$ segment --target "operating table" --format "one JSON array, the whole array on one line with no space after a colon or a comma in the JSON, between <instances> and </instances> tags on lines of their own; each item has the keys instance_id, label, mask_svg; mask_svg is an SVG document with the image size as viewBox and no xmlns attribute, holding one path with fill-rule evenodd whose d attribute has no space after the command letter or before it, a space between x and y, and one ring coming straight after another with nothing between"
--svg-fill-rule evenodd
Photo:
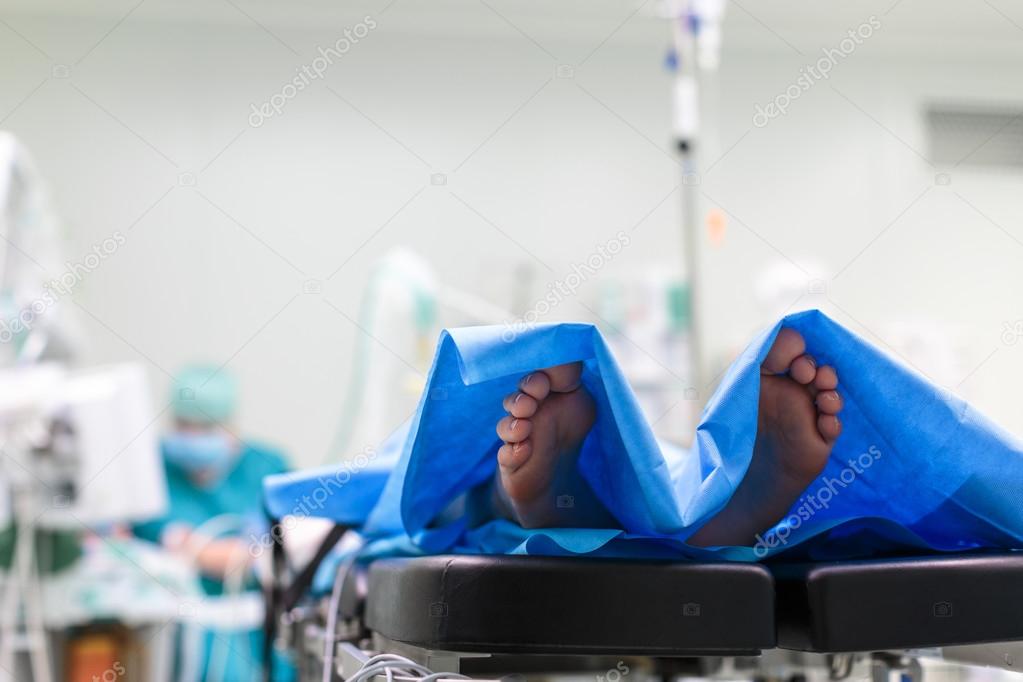
<instances>
[{"instance_id":1,"label":"operating table","mask_svg":"<svg viewBox=\"0 0 1023 682\"><path fill-rule=\"evenodd\" d=\"M865 678L881 682L894 673L914 682L921 678L921 660L934 659L1020 670L1023 663L1023 551L804 563L702 563L553 557L459 555L380 559L367 565L347 563L340 568L332 598L310 599L279 586L267 616L276 631L276 643L295 652L303 680L412 680L434 672L432 679L493 679L517 675L586 674L610 682L635 673L665 681L680 676L724 679L787 680ZM397 657L422 667L402 670Z\"/></svg>"},{"instance_id":2,"label":"operating table","mask_svg":"<svg viewBox=\"0 0 1023 682\"><path fill-rule=\"evenodd\" d=\"M366 532L373 542L406 541L411 553L496 548L529 552L529 556L467 554L379 559L367 565L341 564L330 599L304 597L309 569L271 590L267 630L301 657L306 679L418 681L434 673L483 679L518 674L585 672L603 682L640 676L799 681L822 674L831 679L895 674L916 679L936 660L977 663L1016 671L1023 662L1023 552L954 552L965 547L1023 547L1018 481L1023 480L1023 447L972 407L906 368L817 310L789 315L756 338L724 374L706 408L689 452L676 452L657 441L599 329L585 324L538 325L517 336L512 346L497 327L445 330L419 406L412 418L380 447L380 453L311 472L270 477L264 486L270 516L310 514ZM823 505L786 523L786 548L765 554L763 563L597 559L570 554L715 556L712 552L690 553L681 538L727 501L748 469L756 434L761 366L782 326L796 330L843 377L843 431L819 480L806 490ZM626 533L592 528L528 531L499 520L472 527L470 492L493 478L501 402L529 370L582 359L583 381L597 404L597 419L580 455L580 469ZM839 552L871 559L798 562L793 557L834 556ZM441 519L463 493L466 519ZM749 548L724 555L740 559L757 553ZM904 556L918 548L933 548L930 556ZM546 550L571 556L545 557Z\"/></svg>"}]
</instances>

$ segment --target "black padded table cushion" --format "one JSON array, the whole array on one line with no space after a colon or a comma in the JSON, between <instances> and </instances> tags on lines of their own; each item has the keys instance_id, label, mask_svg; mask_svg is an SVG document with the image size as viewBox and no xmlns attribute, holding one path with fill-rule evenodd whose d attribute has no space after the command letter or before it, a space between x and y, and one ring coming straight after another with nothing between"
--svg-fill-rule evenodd
<instances>
[{"instance_id":1,"label":"black padded table cushion","mask_svg":"<svg viewBox=\"0 0 1023 682\"><path fill-rule=\"evenodd\" d=\"M783 648L817 652L844 652L936 647L1023 639L1023 553L974 555L953 555L773 566L778 596L778 645Z\"/></svg>"},{"instance_id":2,"label":"black padded table cushion","mask_svg":"<svg viewBox=\"0 0 1023 682\"><path fill-rule=\"evenodd\" d=\"M614 654L685 656L704 654L747 654L774 647L774 585L769 571L757 564L641 562L528 556L437 556L379 560L370 565L366 612L367 627L390 639L431 649L501 653Z\"/></svg>"}]
</instances>

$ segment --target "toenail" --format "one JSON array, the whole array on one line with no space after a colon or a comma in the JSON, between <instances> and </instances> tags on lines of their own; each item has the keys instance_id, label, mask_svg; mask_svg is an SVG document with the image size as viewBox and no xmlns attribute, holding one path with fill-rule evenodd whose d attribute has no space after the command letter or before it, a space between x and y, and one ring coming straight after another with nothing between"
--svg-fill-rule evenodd
<instances>
[{"instance_id":1,"label":"toenail","mask_svg":"<svg viewBox=\"0 0 1023 682\"><path fill-rule=\"evenodd\" d=\"M516 404L522 398L523 394L520 392L521 393L517 393L513 400L513 405Z\"/></svg>"},{"instance_id":2,"label":"toenail","mask_svg":"<svg viewBox=\"0 0 1023 682\"><path fill-rule=\"evenodd\" d=\"M518 425L519 419L515 418L517 419L513 419L510 423L510 429L512 430L516 429L517 425Z\"/></svg>"},{"instance_id":3,"label":"toenail","mask_svg":"<svg viewBox=\"0 0 1023 682\"><path fill-rule=\"evenodd\" d=\"M812 366L816 368L818 366L814 357L809 355L804 356Z\"/></svg>"},{"instance_id":4,"label":"toenail","mask_svg":"<svg viewBox=\"0 0 1023 682\"><path fill-rule=\"evenodd\" d=\"M534 375L532 374L528 374L522 381L522 385L526 385L530 382Z\"/></svg>"}]
</instances>

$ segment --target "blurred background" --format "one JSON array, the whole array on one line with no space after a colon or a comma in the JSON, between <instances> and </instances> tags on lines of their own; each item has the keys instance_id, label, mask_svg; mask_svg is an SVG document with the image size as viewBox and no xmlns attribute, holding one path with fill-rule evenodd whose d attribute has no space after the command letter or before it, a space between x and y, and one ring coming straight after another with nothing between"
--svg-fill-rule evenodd
<instances>
[{"instance_id":1,"label":"blurred background","mask_svg":"<svg viewBox=\"0 0 1023 682\"><path fill-rule=\"evenodd\" d=\"M1017 434L1023 434L1014 378L1023 374L1023 38L1023 7L1011 1L889 0L851 3L696 1L682 20L676 3L627 0L551 2L488 0L270 1L262 0L0 0L0 195L4 214L1 348L5 367L56 359L77 380L68 424L104 424L88 449L87 473L60 474L60 457L45 470L46 508L73 505L71 528L146 518L167 505L155 453L161 433L230 420L230 430L272 445L295 468L346 460L385 439L414 412L441 328L472 324L500 324L510 334L539 322L576 321L596 324L609 340L658 435L686 443L722 372L756 332L788 313L816 307ZM50 375L22 384L7 374L0 415L21 415L27 388L65 381ZM221 392L190 417L181 409L209 386ZM134 501L102 495L125 479L138 482ZM26 453L42 447L19 425L17 437ZM172 546L175 527L160 527L151 538ZM110 366L89 381L80 373Z\"/></svg>"},{"instance_id":2,"label":"blurred background","mask_svg":"<svg viewBox=\"0 0 1023 682\"><path fill-rule=\"evenodd\" d=\"M14 133L33 155L59 215L64 260L77 261L118 230L125 242L79 283L64 303L80 325L87 362L138 360L147 365L160 404L175 368L197 359L231 368L241 384L240 428L284 445L298 464L322 462L330 453L357 355L372 354L424 371L429 357L397 329L387 338L358 322L374 266L399 248L416 255L433 284L479 298L436 308L436 326L506 322L502 315L524 316L549 289L621 230L632 242L538 320L586 320L634 338L635 372L651 364L669 393L709 396L714 377L753 333L784 313L815 306L976 404L1012 431L1023 430L1010 376L1023 369L1023 354L1002 336L1023 317L1018 291L1023 290L1023 211L1017 199L1023 176L1023 80L1023 12L1011 2L871 2L837 6L799 2L729 5L723 15L718 56L699 75L699 125L686 187L679 163L670 24L656 3L327 2L65 2L4 0L0 13L0 127ZM656 326L680 321L659 310L638 310L655 299L635 292L688 283L682 223L687 196L701 264L695 286L702 382L683 365L662 371L672 357ZM872 16L871 35L764 125L753 117ZM284 87L361 23L363 35L299 91ZM678 403L657 426L688 420L687 403ZM281 113L253 114L275 96Z\"/></svg>"}]
</instances>

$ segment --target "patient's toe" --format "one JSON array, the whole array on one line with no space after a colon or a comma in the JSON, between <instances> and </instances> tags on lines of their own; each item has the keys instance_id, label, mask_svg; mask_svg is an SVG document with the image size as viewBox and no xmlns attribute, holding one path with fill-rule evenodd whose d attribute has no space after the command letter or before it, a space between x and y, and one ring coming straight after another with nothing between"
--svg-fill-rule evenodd
<instances>
[{"instance_id":1,"label":"patient's toe","mask_svg":"<svg viewBox=\"0 0 1023 682\"><path fill-rule=\"evenodd\" d=\"M824 391L837 389L838 384L838 378L836 370L831 366L826 365L818 368L813 385L817 390Z\"/></svg>"},{"instance_id":2,"label":"patient's toe","mask_svg":"<svg viewBox=\"0 0 1023 682\"><path fill-rule=\"evenodd\" d=\"M530 420L506 416L498 422L496 431L499 438L506 443L518 443L528 438L532 430L532 424Z\"/></svg>"},{"instance_id":3,"label":"patient's toe","mask_svg":"<svg viewBox=\"0 0 1023 682\"><path fill-rule=\"evenodd\" d=\"M789 374L792 379L801 384L808 385L814 380L817 370L815 358L808 354L803 354L794 360L789 369Z\"/></svg>"},{"instance_id":4,"label":"patient's toe","mask_svg":"<svg viewBox=\"0 0 1023 682\"><path fill-rule=\"evenodd\" d=\"M762 365L762 371L769 374L782 374L788 371L794 360L805 353L805 343L803 337L795 330L787 327L780 330Z\"/></svg>"},{"instance_id":5,"label":"patient's toe","mask_svg":"<svg viewBox=\"0 0 1023 682\"><path fill-rule=\"evenodd\" d=\"M504 409L512 416L518 418L528 418L534 415L537 409L539 403L536 399L529 395L520 391L518 391L505 398L503 405Z\"/></svg>"},{"instance_id":6,"label":"patient's toe","mask_svg":"<svg viewBox=\"0 0 1023 682\"><path fill-rule=\"evenodd\" d=\"M581 379L582 369L582 362L573 362L544 369L543 372L549 378L551 391L560 393L572 391L579 387Z\"/></svg>"},{"instance_id":7,"label":"patient's toe","mask_svg":"<svg viewBox=\"0 0 1023 682\"><path fill-rule=\"evenodd\" d=\"M838 438L841 432L842 427L841 422L836 416L829 414L820 414L817 419L817 424L818 430L823 438L830 443Z\"/></svg>"},{"instance_id":8,"label":"patient's toe","mask_svg":"<svg viewBox=\"0 0 1023 682\"><path fill-rule=\"evenodd\" d=\"M550 379L543 371L537 371L525 376L521 381L519 385L520 390L538 401L544 400L550 391Z\"/></svg>"},{"instance_id":9,"label":"patient's toe","mask_svg":"<svg viewBox=\"0 0 1023 682\"><path fill-rule=\"evenodd\" d=\"M502 470L508 473L512 473L522 466L529 458L532 452L532 445L528 440L523 442L513 444L509 443L502 445L498 451L498 463Z\"/></svg>"},{"instance_id":10,"label":"patient's toe","mask_svg":"<svg viewBox=\"0 0 1023 682\"><path fill-rule=\"evenodd\" d=\"M843 402L841 397L837 391L833 390L827 390L819 393L816 398L815 403L819 411L824 414L834 415L840 412L843 406Z\"/></svg>"}]
</instances>

